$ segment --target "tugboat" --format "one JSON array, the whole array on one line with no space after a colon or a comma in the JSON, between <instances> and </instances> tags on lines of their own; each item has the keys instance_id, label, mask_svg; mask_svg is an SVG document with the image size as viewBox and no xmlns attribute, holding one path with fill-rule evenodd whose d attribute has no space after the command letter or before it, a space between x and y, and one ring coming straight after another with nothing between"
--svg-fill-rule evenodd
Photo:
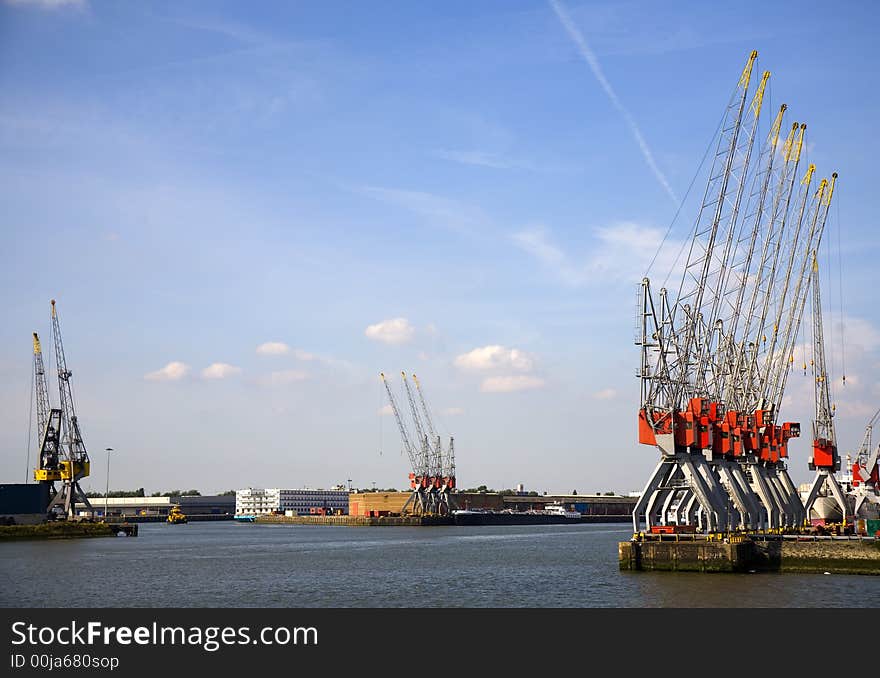
<instances>
[{"instance_id":1,"label":"tugboat","mask_svg":"<svg viewBox=\"0 0 880 678\"><path fill-rule=\"evenodd\" d=\"M187 517L180 509L179 505L174 505L171 509L168 515L167 520L168 524L183 524L188 522Z\"/></svg>"}]
</instances>

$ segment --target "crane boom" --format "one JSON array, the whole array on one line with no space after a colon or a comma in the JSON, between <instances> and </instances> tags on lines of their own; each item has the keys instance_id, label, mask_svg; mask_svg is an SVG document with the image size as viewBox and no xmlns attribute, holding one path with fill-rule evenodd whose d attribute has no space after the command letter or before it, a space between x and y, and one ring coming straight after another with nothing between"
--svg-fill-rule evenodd
<instances>
[{"instance_id":1,"label":"crane boom","mask_svg":"<svg viewBox=\"0 0 880 678\"><path fill-rule=\"evenodd\" d=\"M76 465L82 465L89 463L89 457L81 433L75 407L70 379L73 373L68 369L65 356L59 320L54 298L51 302L51 315L62 416L64 425L64 435L63 439L69 461Z\"/></svg>"},{"instance_id":2,"label":"crane boom","mask_svg":"<svg viewBox=\"0 0 880 678\"><path fill-rule=\"evenodd\" d=\"M815 413L813 426L814 446L814 457L810 459L811 468L817 467L838 470L839 466L828 377L824 344L824 338L819 281L819 270L815 252L814 250L812 265L812 285L814 360L814 391Z\"/></svg>"},{"instance_id":3,"label":"crane boom","mask_svg":"<svg viewBox=\"0 0 880 678\"><path fill-rule=\"evenodd\" d=\"M49 394L48 384L43 359L40 341L37 333L33 332L33 339L34 363L34 379L35 387L37 426L37 433L39 440L43 437L51 408Z\"/></svg>"},{"instance_id":4,"label":"crane boom","mask_svg":"<svg viewBox=\"0 0 880 678\"><path fill-rule=\"evenodd\" d=\"M385 387L399 430L402 442L411 464L413 472L419 473L419 459L410 440L409 435L393 394L383 372L379 374Z\"/></svg>"}]
</instances>

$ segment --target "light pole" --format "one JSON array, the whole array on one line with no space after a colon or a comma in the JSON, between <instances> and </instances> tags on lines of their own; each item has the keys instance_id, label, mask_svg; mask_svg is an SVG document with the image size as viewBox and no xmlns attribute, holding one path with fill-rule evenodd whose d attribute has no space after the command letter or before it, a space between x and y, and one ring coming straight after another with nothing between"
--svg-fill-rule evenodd
<instances>
[{"instance_id":1,"label":"light pole","mask_svg":"<svg viewBox=\"0 0 880 678\"><path fill-rule=\"evenodd\" d=\"M110 453L114 449L109 447L105 449L107 453L107 475L106 479L105 502L104 521L107 522L108 510L109 481L110 463Z\"/></svg>"}]
</instances>

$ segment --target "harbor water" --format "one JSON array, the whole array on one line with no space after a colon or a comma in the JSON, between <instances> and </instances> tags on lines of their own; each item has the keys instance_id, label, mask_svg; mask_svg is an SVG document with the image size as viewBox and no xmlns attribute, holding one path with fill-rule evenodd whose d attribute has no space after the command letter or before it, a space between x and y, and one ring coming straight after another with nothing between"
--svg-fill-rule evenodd
<instances>
[{"instance_id":1,"label":"harbor water","mask_svg":"<svg viewBox=\"0 0 880 678\"><path fill-rule=\"evenodd\" d=\"M0 607L367 607L528 607L876 607L880 596L880 577L847 575L653 573L618 571L618 543L632 536L628 525L616 524L471 527L357 527L266 525L229 522L193 522L183 525L141 524L139 537L10 542L0 544Z\"/></svg>"}]
</instances>

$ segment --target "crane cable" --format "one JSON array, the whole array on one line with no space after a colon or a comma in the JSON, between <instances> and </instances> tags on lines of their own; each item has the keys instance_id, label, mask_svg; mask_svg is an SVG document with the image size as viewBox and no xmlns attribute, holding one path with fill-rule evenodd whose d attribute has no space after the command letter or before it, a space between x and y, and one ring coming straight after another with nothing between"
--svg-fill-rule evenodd
<instances>
[{"instance_id":1,"label":"crane cable","mask_svg":"<svg viewBox=\"0 0 880 678\"><path fill-rule=\"evenodd\" d=\"M842 264L841 237L840 205L839 200L839 190L838 193L838 199L836 204L837 218L838 252L839 293L840 295L840 317L841 353L842 375L842 384L845 388L846 382L845 353L845 324L844 301L842 273L843 269Z\"/></svg>"},{"instance_id":2,"label":"crane cable","mask_svg":"<svg viewBox=\"0 0 880 678\"><path fill-rule=\"evenodd\" d=\"M696 171L666 231L653 256L643 277L647 277L656 261L679 216L698 177L724 121L727 109L727 107L725 107L717 126L708 144ZM685 246L688 241L686 239L683 243L675 260L667 274L663 284L665 286L681 255Z\"/></svg>"},{"instance_id":3,"label":"crane cable","mask_svg":"<svg viewBox=\"0 0 880 678\"><path fill-rule=\"evenodd\" d=\"M382 456L382 450L384 442L383 433L383 417L384 419L383 406L384 396L382 383L379 384L379 405L377 412L379 419L379 455Z\"/></svg>"},{"instance_id":4,"label":"crane cable","mask_svg":"<svg viewBox=\"0 0 880 678\"><path fill-rule=\"evenodd\" d=\"M29 407L28 425L27 454L25 480L25 484L28 483L30 464L30 454L32 439L33 413L34 399L34 395L36 375L35 370L32 374L31 383L31 391Z\"/></svg>"}]
</instances>

